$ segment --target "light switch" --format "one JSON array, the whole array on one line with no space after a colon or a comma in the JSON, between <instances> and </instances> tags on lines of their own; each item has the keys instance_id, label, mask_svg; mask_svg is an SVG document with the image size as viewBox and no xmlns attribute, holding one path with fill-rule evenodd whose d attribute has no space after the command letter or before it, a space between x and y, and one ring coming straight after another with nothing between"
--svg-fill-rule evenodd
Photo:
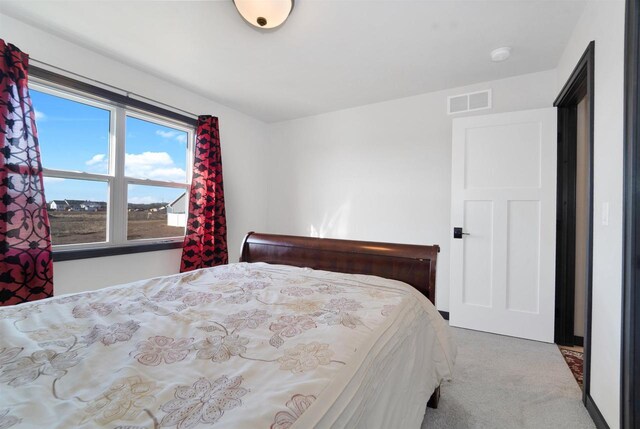
<instances>
[{"instance_id":1,"label":"light switch","mask_svg":"<svg viewBox=\"0 0 640 429\"><path fill-rule=\"evenodd\" d=\"M609 224L609 203L607 202L603 202L602 205L602 225L604 226L608 226Z\"/></svg>"}]
</instances>

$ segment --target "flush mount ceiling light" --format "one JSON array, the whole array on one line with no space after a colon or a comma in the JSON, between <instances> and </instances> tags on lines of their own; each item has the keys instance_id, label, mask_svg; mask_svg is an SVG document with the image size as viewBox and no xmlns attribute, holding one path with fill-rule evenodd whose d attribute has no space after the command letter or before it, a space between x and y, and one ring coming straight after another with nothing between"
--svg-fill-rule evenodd
<instances>
[{"instance_id":1,"label":"flush mount ceiling light","mask_svg":"<svg viewBox=\"0 0 640 429\"><path fill-rule=\"evenodd\" d=\"M501 47L496 49L495 49L491 52L490 56L492 61L495 62L501 62L505 61L510 57L511 53L511 47Z\"/></svg>"},{"instance_id":2,"label":"flush mount ceiling light","mask_svg":"<svg viewBox=\"0 0 640 429\"><path fill-rule=\"evenodd\" d=\"M247 22L256 27L264 29L272 29L277 27L284 23L293 9L294 4L294 0L233 0L236 8L240 14Z\"/></svg>"}]
</instances>

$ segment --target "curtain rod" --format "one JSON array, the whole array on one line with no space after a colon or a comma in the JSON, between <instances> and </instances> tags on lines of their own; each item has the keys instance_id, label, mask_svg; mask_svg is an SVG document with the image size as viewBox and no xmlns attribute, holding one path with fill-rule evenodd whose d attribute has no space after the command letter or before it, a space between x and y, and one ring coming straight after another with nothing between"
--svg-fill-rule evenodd
<instances>
[{"instance_id":1,"label":"curtain rod","mask_svg":"<svg viewBox=\"0 0 640 429\"><path fill-rule=\"evenodd\" d=\"M75 76L83 80L88 81L115 90L122 92L127 97L133 97L158 105L163 106L168 109L186 114L196 119L200 116L190 112L167 104L118 87L92 78L87 77L77 73L30 57L28 61L34 62L38 65L40 65L55 69L62 72Z\"/></svg>"}]
</instances>

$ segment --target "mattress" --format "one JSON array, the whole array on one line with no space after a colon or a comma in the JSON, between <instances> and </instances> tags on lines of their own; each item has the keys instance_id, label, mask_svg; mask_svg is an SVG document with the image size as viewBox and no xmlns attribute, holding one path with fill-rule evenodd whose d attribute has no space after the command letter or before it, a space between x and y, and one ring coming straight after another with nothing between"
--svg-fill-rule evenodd
<instances>
[{"instance_id":1,"label":"mattress","mask_svg":"<svg viewBox=\"0 0 640 429\"><path fill-rule=\"evenodd\" d=\"M0 428L113 427L123 428L196 427L235 428L419 428L428 398L442 380L450 377L456 351L446 324L432 304L408 284L377 277L327 272L280 265L240 263L148 280L0 309Z\"/></svg>"}]
</instances>

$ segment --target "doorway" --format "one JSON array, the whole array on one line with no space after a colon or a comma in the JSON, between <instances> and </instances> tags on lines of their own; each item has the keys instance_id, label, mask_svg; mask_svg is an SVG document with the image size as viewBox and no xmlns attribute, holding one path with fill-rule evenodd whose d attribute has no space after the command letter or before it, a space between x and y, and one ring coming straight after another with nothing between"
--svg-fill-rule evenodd
<instances>
[{"instance_id":1,"label":"doorway","mask_svg":"<svg viewBox=\"0 0 640 429\"><path fill-rule=\"evenodd\" d=\"M583 348L582 376L583 382L583 401L589 394L589 380L591 313L593 204L593 155L594 57L595 43L591 42L555 101L558 117L557 231L556 240L556 283L555 342L562 346Z\"/></svg>"}]
</instances>

